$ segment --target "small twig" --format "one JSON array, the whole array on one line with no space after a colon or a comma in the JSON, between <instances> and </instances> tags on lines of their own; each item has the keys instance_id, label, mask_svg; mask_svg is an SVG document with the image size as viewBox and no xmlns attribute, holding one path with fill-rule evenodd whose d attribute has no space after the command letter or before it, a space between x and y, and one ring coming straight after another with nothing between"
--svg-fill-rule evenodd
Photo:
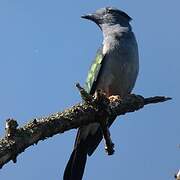
<instances>
[{"instance_id":1,"label":"small twig","mask_svg":"<svg viewBox=\"0 0 180 180\"><path fill-rule=\"evenodd\" d=\"M108 129L108 124L106 123L108 119L103 121L101 122L103 123L100 123L103 136L105 144L105 151L106 151L108 155L110 155L114 154L114 143L112 141L109 128Z\"/></svg>"},{"instance_id":2,"label":"small twig","mask_svg":"<svg viewBox=\"0 0 180 180\"><path fill-rule=\"evenodd\" d=\"M18 125L17 121L13 119L7 119L6 122L5 131L6 129L6 137L10 139L12 139L16 132Z\"/></svg>"},{"instance_id":3,"label":"small twig","mask_svg":"<svg viewBox=\"0 0 180 180\"><path fill-rule=\"evenodd\" d=\"M169 100L173 99L171 97L157 96L155 97L146 98L144 102L144 105L151 103L155 103L164 102L168 100Z\"/></svg>"},{"instance_id":4,"label":"small twig","mask_svg":"<svg viewBox=\"0 0 180 180\"><path fill-rule=\"evenodd\" d=\"M91 104L92 103L94 99L93 96L86 92L85 89L81 87L79 83L77 83L76 86L78 89L80 93L81 97L86 103Z\"/></svg>"}]
</instances>

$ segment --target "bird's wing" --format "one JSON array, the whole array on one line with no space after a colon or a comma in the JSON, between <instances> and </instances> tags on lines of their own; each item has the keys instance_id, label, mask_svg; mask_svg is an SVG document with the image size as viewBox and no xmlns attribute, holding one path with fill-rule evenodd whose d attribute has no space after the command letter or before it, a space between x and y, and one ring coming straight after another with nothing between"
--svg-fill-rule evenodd
<instances>
[{"instance_id":1,"label":"bird's wing","mask_svg":"<svg viewBox=\"0 0 180 180\"><path fill-rule=\"evenodd\" d=\"M74 148L77 149L77 148L87 152L90 156L96 148L100 142L102 138L102 133L100 127L98 123L93 123L86 126L80 127L77 134ZM88 73L87 79L85 85L85 89L88 93L93 94L94 94L98 83L98 81L102 71L106 55L101 51L103 51L101 47L97 52L95 59L92 64Z\"/></svg>"},{"instance_id":2,"label":"bird's wing","mask_svg":"<svg viewBox=\"0 0 180 180\"><path fill-rule=\"evenodd\" d=\"M103 54L103 52L102 47L97 51L96 56L94 60L91 65L90 69L88 73L85 85L85 89L88 93L93 94L95 93L93 92L95 92L98 79L98 77L99 77L102 70L103 62L105 58L105 54Z\"/></svg>"}]
</instances>

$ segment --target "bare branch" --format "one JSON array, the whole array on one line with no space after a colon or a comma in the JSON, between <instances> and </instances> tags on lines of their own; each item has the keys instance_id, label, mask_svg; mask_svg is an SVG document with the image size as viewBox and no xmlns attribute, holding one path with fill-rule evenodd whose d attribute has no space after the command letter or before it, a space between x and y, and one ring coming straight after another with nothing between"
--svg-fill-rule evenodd
<instances>
[{"instance_id":1,"label":"bare branch","mask_svg":"<svg viewBox=\"0 0 180 180\"><path fill-rule=\"evenodd\" d=\"M95 98L89 95L83 91L79 85L78 88L80 90L82 98L85 102L77 104L70 108L65 110L62 112L58 112L51 115L47 117L35 119L29 122L25 125L23 127L17 128L18 124L14 119L8 119L6 122L6 133L4 137L0 141L0 168L1 167L12 159L15 164L16 161L16 157L27 148L32 145L37 144L40 140L44 140L54 135L62 133L71 129L77 128L81 126L89 124L89 123L98 122L98 117L102 116L102 112L97 105L98 104ZM106 118L109 117L109 118L138 110L144 107L144 105L155 103L162 102L169 100L171 98L163 97L158 97L144 98L141 96L132 94L123 99L108 100L108 103L104 103L107 105L108 113L106 114ZM103 103L107 101L106 97L100 105L101 107ZM85 96L82 94L85 93Z\"/></svg>"}]
</instances>

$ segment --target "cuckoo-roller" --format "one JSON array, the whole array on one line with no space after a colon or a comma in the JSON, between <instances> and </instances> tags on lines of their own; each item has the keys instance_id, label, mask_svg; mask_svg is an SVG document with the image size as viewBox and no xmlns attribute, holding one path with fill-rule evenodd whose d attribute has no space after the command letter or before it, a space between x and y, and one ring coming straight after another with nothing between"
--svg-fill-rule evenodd
<instances>
[{"instance_id":1,"label":"cuckoo-roller","mask_svg":"<svg viewBox=\"0 0 180 180\"><path fill-rule=\"evenodd\" d=\"M121 10L111 7L106 7L98 10L94 13L82 16L82 18L88 19L94 22L98 25L101 30L103 34L103 42L101 48L97 52L95 59L92 64L88 73L85 88L87 92L93 95L97 89L101 89L109 97L113 95L118 95L122 98L129 94L132 90L135 84L139 69L139 64L138 49L136 39L131 27L129 23L131 21L131 17ZM99 144L102 139L102 132L98 123L93 123L88 125L80 127L78 130L77 136L75 142L74 148L64 172L64 180L81 180L83 175L86 162L87 158L87 155L91 156ZM114 120L114 119L110 119L108 124L110 127Z\"/></svg>"}]
</instances>

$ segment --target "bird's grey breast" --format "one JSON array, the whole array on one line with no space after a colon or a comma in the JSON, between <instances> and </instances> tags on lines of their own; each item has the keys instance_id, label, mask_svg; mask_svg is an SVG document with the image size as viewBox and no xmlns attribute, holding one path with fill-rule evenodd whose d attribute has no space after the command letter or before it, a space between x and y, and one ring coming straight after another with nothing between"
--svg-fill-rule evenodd
<instances>
[{"instance_id":1,"label":"bird's grey breast","mask_svg":"<svg viewBox=\"0 0 180 180\"><path fill-rule=\"evenodd\" d=\"M103 53L105 54L105 58L103 64L102 70L99 82L97 86L98 89L102 89L103 90L109 95L117 95L124 96L131 92L134 86L138 73L139 68L139 64L138 49L136 40L133 32L131 31L132 32L127 32L120 34L106 37L103 43Z\"/></svg>"}]
</instances>

